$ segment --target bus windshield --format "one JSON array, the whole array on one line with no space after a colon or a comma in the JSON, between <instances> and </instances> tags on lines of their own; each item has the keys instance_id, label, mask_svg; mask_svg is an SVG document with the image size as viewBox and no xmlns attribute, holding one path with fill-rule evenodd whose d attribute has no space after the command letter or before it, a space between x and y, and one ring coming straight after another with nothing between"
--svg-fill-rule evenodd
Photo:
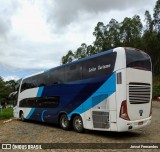
<instances>
[{"instance_id":1,"label":"bus windshield","mask_svg":"<svg viewBox=\"0 0 160 152\"><path fill-rule=\"evenodd\" d=\"M20 79L16 81L15 86L15 91L18 91L20 86L20 84L22 80L23 79Z\"/></svg>"},{"instance_id":2,"label":"bus windshield","mask_svg":"<svg viewBox=\"0 0 160 152\"><path fill-rule=\"evenodd\" d=\"M127 48L125 49L126 51L126 67L128 67L138 69L144 70L151 71L151 63L149 55L146 54L146 53L139 50L138 50L131 48Z\"/></svg>"}]
</instances>

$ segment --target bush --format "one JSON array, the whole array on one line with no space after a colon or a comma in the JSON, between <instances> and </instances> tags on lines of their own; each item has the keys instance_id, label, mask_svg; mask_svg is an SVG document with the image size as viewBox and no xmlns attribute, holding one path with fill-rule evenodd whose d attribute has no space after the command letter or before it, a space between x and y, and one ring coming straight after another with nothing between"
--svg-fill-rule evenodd
<instances>
[{"instance_id":1,"label":"bush","mask_svg":"<svg viewBox=\"0 0 160 152\"><path fill-rule=\"evenodd\" d=\"M160 94L160 85L154 85L153 88L153 97L151 98L156 99L157 99L158 96L159 98Z\"/></svg>"},{"instance_id":2,"label":"bush","mask_svg":"<svg viewBox=\"0 0 160 152\"><path fill-rule=\"evenodd\" d=\"M8 119L12 117L13 117L13 108L7 108L5 109L1 109L0 112L0 120L7 119Z\"/></svg>"},{"instance_id":3,"label":"bush","mask_svg":"<svg viewBox=\"0 0 160 152\"><path fill-rule=\"evenodd\" d=\"M153 76L153 89L152 98L154 99L158 99L156 98L160 96L160 75L156 75L158 76Z\"/></svg>"}]
</instances>

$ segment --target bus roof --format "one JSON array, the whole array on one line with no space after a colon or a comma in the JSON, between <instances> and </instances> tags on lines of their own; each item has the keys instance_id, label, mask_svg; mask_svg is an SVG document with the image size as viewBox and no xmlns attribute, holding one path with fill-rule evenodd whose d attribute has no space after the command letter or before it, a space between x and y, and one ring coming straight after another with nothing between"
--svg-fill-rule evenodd
<instances>
[{"instance_id":1,"label":"bus roof","mask_svg":"<svg viewBox=\"0 0 160 152\"><path fill-rule=\"evenodd\" d=\"M114 49L110 50L109 50L95 54L92 55L84 58L73 61L69 63L64 64L50 69L43 71L46 72L47 72L51 70L56 69L70 65L84 61L89 60L87 59L91 59L102 55L108 54L114 51L112 50Z\"/></svg>"},{"instance_id":2,"label":"bus roof","mask_svg":"<svg viewBox=\"0 0 160 152\"><path fill-rule=\"evenodd\" d=\"M32 75L24 77L23 79L30 78L28 77L36 76L36 75L48 72L54 69L62 68L63 67L77 63L88 60L89 59L90 59L101 56L102 55L108 54L114 51L113 50L113 49L109 50L108 50L95 54L92 55L81 59L76 60L72 62L58 66L44 71L42 71ZM124 48L122 47L117 47L120 48Z\"/></svg>"}]
</instances>

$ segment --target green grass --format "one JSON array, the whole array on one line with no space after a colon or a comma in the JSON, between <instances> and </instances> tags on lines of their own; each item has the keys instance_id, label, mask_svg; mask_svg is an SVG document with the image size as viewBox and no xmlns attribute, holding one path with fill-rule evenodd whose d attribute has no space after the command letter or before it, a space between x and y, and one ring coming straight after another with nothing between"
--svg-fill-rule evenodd
<instances>
[{"instance_id":1,"label":"green grass","mask_svg":"<svg viewBox=\"0 0 160 152\"><path fill-rule=\"evenodd\" d=\"M10 117L13 117L13 108L8 108L4 109L0 109L0 120L12 118Z\"/></svg>"}]
</instances>

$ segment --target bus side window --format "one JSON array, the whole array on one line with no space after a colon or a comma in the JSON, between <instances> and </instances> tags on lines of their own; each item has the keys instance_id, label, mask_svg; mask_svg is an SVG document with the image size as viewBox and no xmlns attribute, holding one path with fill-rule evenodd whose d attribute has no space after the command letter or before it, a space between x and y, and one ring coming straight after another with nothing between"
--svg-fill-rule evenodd
<instances>
[{"instance_id":1,"label":"bus side window","mask_svg":"<svg viewBox=\"0 0 160 152\"><path fill-rule=\"evenodd\" d=\"M82 78L82 63L78 63L76 64L70 65L66 67L65 68L65 82L69 82L72 81L81 80Z\"/></svg>"},{"instance_id":2,"label":"bus side window","mask_svg":"<svg viewBox=\"0 0 160 152\"><path fill-rule=\"evenodd\" d=\"M64 83L64 68L60 68L58 69L54 69L50 71L49 72L49 78L47 84L48 85L60 84Z\"/></svg>"},{"instance_id":3,"label":"bus side window","mask_svg":"<svg viewBox=\"0 0 160 152\"><path fill-rule=\"evenodd\" d=\"M43 98L41 104L42 104L41 107L46 108L56 108L59 104L59 97L46 97L48 98Z\"/></svg>"}]
</instances>

